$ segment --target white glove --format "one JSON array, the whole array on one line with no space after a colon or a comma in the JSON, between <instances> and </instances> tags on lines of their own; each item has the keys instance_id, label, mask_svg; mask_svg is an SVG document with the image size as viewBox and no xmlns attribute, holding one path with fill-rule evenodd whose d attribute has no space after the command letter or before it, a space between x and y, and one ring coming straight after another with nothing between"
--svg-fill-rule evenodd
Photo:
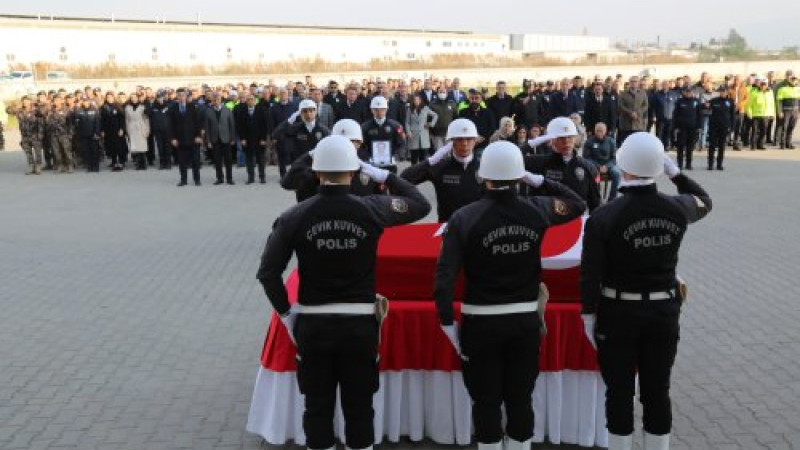
<instances>
[{"instance_id":1,"label":"white glove","mask_svg":"<svg viewBox=\"0 0 800 450\"><path fill-rule=\"evenodd\" d=\"M672 178L680 174L681 172L679 168L675 162L666 154L664 157L664 171L666 175L670 178Z\"/></svg>"},{"instance_id":2,"label":"white glove","mask_svg":"<svg viewBox=\"0 0 800 450\"><path fill-rule=\"evenodd\" d=\"M300 113L299 111L296 111L287 119L288 123L293 124L296 120Z\"/></svg>"},{"instance_id":3,"label":"white glove","mask_svg":"<svg viewBox=\"0 0 800 450\"><path fill-rule=\"evenodd\" d=\"M442 325L441 327L444 333L450 341L459 356L461 355L461 350L459 338L458 333L458 325L456 321L451 325Z\"/></svg>"},{"instance_id":4,"label":"white glove","mask_svg":"<svg viewBox=\"0 0 800 450\"><path fill-rule=\"evenodd\" d=\"M438 163L447 156L451 152L453 147L452 142L448 142L447 144L437 150L433 155L428 158L429 165L434 165Z\"/></svg>"},{"instance_id":5,"label":"white glove","mask_svg":"<svg viewBox=\"0 0 800 450\"><path fill-rule=\"evenodd\" d=\"M535 174L526 171L521 180L526 184L536 188L540 187L544 181L544 177L539 174Z\"/></svg>"},{"instance_id":6,"label":"white glove","mask_svg":"<svg viewBox=\"0 0 800 450\"><path fill-rule=\"evenodd\" d=\"M297 317L298 313L296 307L292 306L287 314L280 316L280 319L286 328L288 334L292 342L296 347L296 341L293 332Z\"/></svg>"},{"instance_id":7,"label":"white glove","mask_svg":"<svg viewBox=\"0 0 800 450\"><path fill-rule=\"evenodd\" d=\"M367 175L374 181L378 183L385 183L387 178L390 173L388 170L378 168L372 165L362 161L360 162L361 168L361 172Z\"/></svg>"},{"instance_id":8,"label":"white glove","mask_svg":"<svg viewBox=\"0 0 800 450\"><path fill-rule=\"evenodd\" d=\"M312 160L315 152L315 150L313 149L307 152L308 156L312 158Z\"/></svg>"},{"instance_id":9,"label":"white glove","mask_svg":"<svg viewBox=\"0 0 800 450\"><path fill-rule=\"evenodd\" d=\"M582 314L581 317L584 323L584 328L585 334L590 343L595 350L597 349L597 346L594 335L596 319L596 314Z\"/></svg>"}]
</instances>

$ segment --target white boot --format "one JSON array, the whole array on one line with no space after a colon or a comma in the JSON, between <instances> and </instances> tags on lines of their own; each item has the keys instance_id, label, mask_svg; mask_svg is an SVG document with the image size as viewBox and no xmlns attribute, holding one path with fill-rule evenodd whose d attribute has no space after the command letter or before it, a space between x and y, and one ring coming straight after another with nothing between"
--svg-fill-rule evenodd
<instances>
[{"instance_id":1,"label":"white boot","mask_svg":"<svg viewBox=\"0 0 800 450\"><path fill-rule=\"evenodd\" d=\"M645 432L644 435L644 450L669 450L670 446L670 434L660 435L655 435Z\"/></svg>"},{"instance_id":2,"label":"white boot","mask_svg":"<svg viewBox=\"0 0 800 450\"><path fill-rule=\"evenodd\" d=\"M632 435L627 435L623 436L610 433L608 435L608 450L632 450Z\"/></svg>"},{"instance_id":3,"label":"white boot","mask_svg":"<svg viewBox=\"0 0 800 450\"><path fill-rule=\"evenodd\" d=\"M482 443L478 443L478 450L503 450L503 448L502 441L499 442L486 444Z\"/></svg>"},{"instance_id":4,"label":"white boot","mask_svg":"<svg viewBox=\"0 0 800 450\"><path fill-rule=\"evenodd\" d=\"M530 439L523 442L520 442L510 438L506 437L505 441L504 450L531 450L531 441Z\"/></svg>"}]
</instances>

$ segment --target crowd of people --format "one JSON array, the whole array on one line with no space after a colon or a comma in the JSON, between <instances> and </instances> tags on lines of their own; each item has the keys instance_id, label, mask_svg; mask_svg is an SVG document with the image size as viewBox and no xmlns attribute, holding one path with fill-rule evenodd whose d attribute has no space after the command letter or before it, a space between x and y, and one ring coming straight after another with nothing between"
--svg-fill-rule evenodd
<instances>
[{"instance_id":1,"label":"crowd of people","mask_svg":"<svg viewBox=\"0 0 800 450\"><path fill-rule=\"evenodd\" d=\"M764 150L767 144L793 150L792 135L800 107L800 89L793 71L787 71L780 82L773 74L729 75L716 82L705 72L696 82L688 76L665 80L634 76L626 80L620 75L585 80L582 76L543 82L525 79L517 94L511 93L506 82L498 81L491 96L487 87L463 90L459 79L365 79L340 86L335 80L319 87L311 77L279 87L273 82L171 89L140 86L132 92L106 92L90 86L70 93L63 89L26 96L6 112L17 116L30 175L44 171L71 172L80 167L97 173L104 159L112 171L122 171L129 165L139 171L155 165L165 171L179 165L182 185L186 184L188 169L192 169L195 183L200 183L199 170L204 160L216 167L217 182L233 183L232 163L247 167L247 183L254 183L257 168L260 183L265 183L265 165L277 164L282 177L293 160L329 133L336 121L349 118L366 127L374 121L378 130L389 126L389 132L365 136L365 146L389 140L392 163L407 160L415 164L443 146L448 125L457 118L468 118L478 128L477 156L490 143L502 139L517 144L524 154L541 154L553 151L548 142L532 147L528 142L542 134L553 118L569 117L580 130L575 149L618 183L619 173L614 167L614 150L634 131L653 131L668 149L677 150L678 165L692 170L694 149L707 150L708 168L722 170L726 146ZM313 133L297 133L303 122ZM362 154L370 158L373 148L364 148Z\"/></svg>"}]
</instances>

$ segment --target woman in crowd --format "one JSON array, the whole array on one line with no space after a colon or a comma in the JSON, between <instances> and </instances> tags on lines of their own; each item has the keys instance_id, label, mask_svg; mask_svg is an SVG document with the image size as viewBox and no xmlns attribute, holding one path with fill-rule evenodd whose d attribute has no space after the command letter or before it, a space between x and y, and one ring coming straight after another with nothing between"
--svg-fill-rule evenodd
<instances>
[{"instance_id":1,"label":"woman in crowd","mask_svg":"<svg viewBox=\"0 0 800 450\"><path fill-rule=\"evenodd\" d=\"M139 101L139 97L136 93L132 93L124 108L125 120L125 127L128 137L128 147L132 155L136 170L146 170L147 166L146 153L148 149L147 142L148 136L150 132L148 119L146 115L146 107Z\"/></svg>"},{"instance_id":2,"label":"woman in crowd","mask_svg":"<svg viewBox=\"0 0 800 450\"><path fill-rule=\"evenodd\" d=\"M413 96L406 119L407 147L410 153L410 158L411 164L415 164L424 159L431 154L431 140L429 129L435 125L439 116L426 105L422 95L418 93Z\"/></svg>"}]
</instances>

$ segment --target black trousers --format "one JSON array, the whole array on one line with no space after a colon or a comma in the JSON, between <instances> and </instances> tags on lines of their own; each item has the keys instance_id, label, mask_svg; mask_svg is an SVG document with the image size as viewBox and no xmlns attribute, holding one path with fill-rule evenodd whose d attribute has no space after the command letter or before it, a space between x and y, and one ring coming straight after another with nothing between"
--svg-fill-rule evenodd
<instances>
[{"instance_id":1,"label":"black trousers","mask_svg":"<svg viewBox=\"0 0 800 450\"><path fill-rule=\"evenodd\" d=\"M194 182L200 182L200 150L198 145L192 144L190 145L179 145L177 149L180 177L180 182L187 182L188 168L191 166Z\"/></svg>"},{"instance_id":2,"label":"black trousers","mask_svg":"<svg viewBox=\"0 0 800 450\"><path fill-rule=\"evenodd\" d=\"M684 165L688 168L692 167L692 157L694 149L698 136L697 130L693 128L689 128L677 127L677 164L682 169Z\"/></svg>"},{"instance_id":3,"label":"black trousers","mask_svg":"<svg viewBox=\"0 0 800 450\"><path fill-rule=\"evenodd\" d=\"M744 114L739 112L738 109L734 112L734 121L732 129L732 138L734 143L738 143L740 138L741 132L743 128L743 122Z\"/></svg>"},{"instance_id":4,"label":"black trousers","mask_svg":"<svg viewBox=\"0 0 800 450\"><path fill-rule=\"evenodd\" d=\"M216 171L216 175L217 181L226 181L226 177L228 182L233 181L232 172L232 149L230 144L220 142L216 142L213 147L214 162ZM225 172L223 177L223 164L224 165Z\"/></svg>"},{"instance_id":5,"label":"black trousers","mask_svg":"<svg viewBox=\"0 0 800 450\"><path fill-rule=\"evenodd\" d=\"M88 172L99 172L100 156L99 141L91 137L79 137L78 140L80 149L84 156L87 169Z\"/></svg>"},{"instance_id":6,"label":"black trousers","mask_svg":"<svg viewBox=\"0 0 800 450\"><path fill-rule=\"evenodd\" d=\"M146 154L146 160L149 165L153 165L155 161L156 157L156 153L155 148L156 147L155 140L155 133L151 132L147 140L147 146L148 148Z\"/></svg>"},{"instance_id":7,"label":"black trousers","mask_svg":"<svg viewBox=\"0 0 800 450\"><path fill-rule=\"evenodd\" d=\"M652 301L634 301L605 299L598 306L595 336L598 348L598 361L603 379L606 385L606 411L608 432L619 435L631 435L634 430L634 411L633 404L636 376L638 371L640 391L640 401L643 407L643 429L650 434L663 435L670 432L672 424L671 403L669 393L671 372L677 351L679 328L680 300L676 299Z\"/></svg>"},{"instance_id":8,"label":"black trousers","mask_svg":"<svg viewBox=\"0 0 800 450\"><path fill-rule=\"evenodd\" d=\"M147 156L146 152L140 152L142 153L137 152L132 154L132 159L134 163L136 170L147 170Z\"/></svg>"},{"instance_id":9,"label":"black trousers","mask_svg":"<svg viewBox=\"0 0 800 450\"><path fill-rule=\"evenodd\" d=\"M416 149L414 150L409 150L410 156L410 160L411 164L415 164L422 161L430 155L430 149Z\"/></svg>"},{"instance_id":10,"label":"black trousers","mask_svg":"<svg viewBox=\"0 0 800 450\"><path fill-rule=\"evenodd\" d=\"M532 395L539 369L539 354L541 322L537 313L488 316L462 315L460 334L462 353L462 369L464 382L473 403L472 413L476 438L479 443L493 443L501 441L503 435L501 406L505 407L507 419L505 434L516 441L523 442L533 437L534 412L532 406Z\"/></svg>"},{"instance_id":11,"label":"black trousers","mask_svg":"<svg viewBox=\"0 0 800 450\"><path fill-rule=\"evenodd\" d=\"M719 128L713 125L710 125L710 132L708 152L708 167L713 167L716 153L716 165L718 168L722 166L727 138L729 134L727 128Z\"/></svg>"},{"instance_id":12,"label":"black trousers","mask_svg":"<svg viewBox=\"0 0 800 450\"><path fill-rule=\"evenodd\" d=\"M750 138L750 143L751 149L759 148L763 148L765 143L765 139L767 134L767 117L754 117L752 119L753 127Z\"/></svg>"},{"instance_id":13,"label":"black trousers","mask_svg":"<svg viewBox=\"0 0 800 450\"><path fill-rule=\"evenodd\" d=\"M247 173L249 182L253 182L255 175L255 167L257 164L259 177L261 180L265 180L265 149L256 142L248 141L246 146L244 146ZM280 162L281 178L285 173L286 169L282 162Z\"/></svg>"},{"instance_id":14,"label":"black trousers","mask_svg":"<svg viewBox=\"0 0 800 450\"><path fill-rule=\"evenodd\" d=\"M275 148L277 155L278 159L278 163L279 173L282 178L285 174L288 166L290 166L292 162L290 152L285 143L282 139L278 139L275 144Z\"/></svg>"},{"instance_id":15,"label":"black trousers","mask_svg":"<svg viewBox=\"0 0 800 450\"><path fill-rule=\"evenodd\" d=\"M127 145L125 138L115 135L111 136L107 135L104 140L106 153L111 159L112 164L125 164L127 161L128 152Z\"/></svg>"},{"instance_id":16,"label":"black trousers","mask_svg":"<svg viewBox=\"0 0 800 450\"><path fill-rule=\"evenodd\" d=\"M774 144L774 139L773 128L775 121L773 117L767 117L766 120L766 139L767 143Z\"/></svg>"},{"instance_id":17,"label":"black trousers","mask_svg":"<svg viewBox=\"0 0 800 450\"><path fill-rule=\"evenodd\" d=\"M754 132L754 127L752 118L742 113L741 134L741 141L743 146L749 145L752 136Z\"/></svg>"},{"instance_id":18,"label":"black trousers","mask_svg":"<svg viewBox=\"0 0 800 450\"><path fill-rule=\"evenodd\" d=\"M792 111L782 111L782 128L781 135L777 139L779 144L783 144L786 148L791 145L793 133L800 114L797 110Z\"/></svg>"},{"instance_id":19,"label":"black trousers","mask_svg":"<svg viewBox=\"0 0 800 450\"><path fill-rule=\"evenodd\" d=\"M162 168L170 168L172 164L174 148L170 144L166 132L162 131L155 131L150 135L154 145L154 149L158 154L159 166Z\"/></svg>"},{"instance_id":20,"label":"black trousers","mask_svg":"<svg viewBox=\"0 0 800 450\"><path fill-rule=\"evenodd\" d=\"M294 332L298 344L297 359L298 370L297 375L300 392L305 395L305 410L303 416L303 427L306 435L308 449L326 449L335 446L333 419L338 385L345 424L345 443L351 449L361 449L374 445L373 407L373 395L379 388L378 357L378 324L374 315L347 316L339 315L301 315L297 319Z\"/></svg>"},{"instance_id":21,"label":"black trousers","mask_svg":"<svg viewBox=\"0 0 800 450\"><path fill-rule=\"evenodd\" d=\"M658 122L656 127L657 129L657 135L660 140L664 146L665 150L668 150L671 144L672 126L672 119L666 119Z\"/></svg>"}]
</instances>

